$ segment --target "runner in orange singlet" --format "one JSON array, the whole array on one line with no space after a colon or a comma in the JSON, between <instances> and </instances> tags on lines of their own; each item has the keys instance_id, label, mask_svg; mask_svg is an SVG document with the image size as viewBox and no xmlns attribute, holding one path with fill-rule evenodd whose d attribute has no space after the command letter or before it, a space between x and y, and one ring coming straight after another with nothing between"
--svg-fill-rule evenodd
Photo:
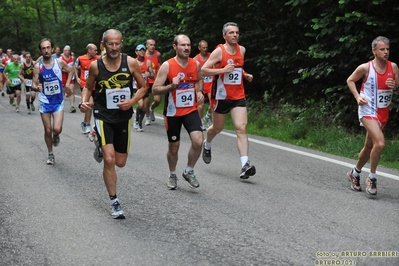
<instances>
[{"instance_id":1,"label":"runner in orange singlet","mask_svg":"<svg viewBox=\"0 0 399 266\"><path fill-rule=\"evenodd\" d=\"M75 99L74 92L74 85L75 87L74 78L73 76L68 87L66 87L66 83L68 75L68 73L63 71L62 74L62 80L63 86L65 91L69 90L70 91L69 95L70 109L70 113L75 113L76 111L74 104ZM71 50L70 46L66 45L64 48L60 58L67 63L67 65L73 69L74 69L75 58L71 55Z\"/></svg>"},{"instance_id":2,"label":"runner in orange singlet","mask_svg":"<svg viewBox=\"0 0 399 266\"><path fill-rule=\"evenodd\" d=\"M135 49L136 55L136 59L140 67L141 72L145 82L147 90L149 87L148 79L154 77L154 72L152 67L152 63L148 58L146 61L145 56L146 48L143 44L139 44ZM149 89L147 92L143 97L143 98L139 100L138 105L136 109L136 116L134 126L138 132L143 132L142 122L146 113L149 107L149 100L146 99L149 98ZM134 88L138 88L136 82L134 82Z\"/></svg>"},{"instance_id":3,"label":"runner in orange singlet","mask_svg":"<svg viewBox=\"0 0 399 266\"><path fill-rule=\"evenodd\" d=\"M163 61L162 62L162 57L161 53L157 50L156 49L156 44L155 40L151 39L149 39L146 43L146 47L147 49L145 55L145 59L146 59L150 60L153 64L152 63L152 68L154 71L155 75L153 78L149 78L148 80L149 86L149 91L151 92L152 91L152 87L158 72L159 68ZM155 121L154 109L160 104L160 95L153 95L154 100L152 104L150 105L150 97L146 98L145 101L147 101L149 107L147 111L146 112L146 120L145 125L150 125L151 121Z\"/></svg>"},{"instance_id":4,"label":"runner in orange singlet","mask_svg":"<svg viewBox=\"0 0 399 266\"><path fill-rule=\"evenodd\" d=\"M208 128L206 138L203 149L203 161L208 164L211 162L211 142L219 132L223 131L226 113L230 113L237 137L237 142L241 163L241 172L239 176L242 179L247 179L251 176L255 175L257 169L251 163L248 156L249 146L248 138L246 130L247 120L247 112L244 85L244 79L251 82L254 77L250 74L246 73L243 69L246 48L238 44L239 34L239 28L237 24L233 22L228 22L223 27L222 32L225 43L217 46L203 66L202 71L203 76L217 76L215 81L216 86L212 92L211 107L213 111L213 124Z\"/></svg>"},{"instance_id":5,"label":"runner in orange singlet","mask_svg":"<svg viewBox=\"0 0 399 266\"><path fill-rule=\"evenodd\" d=\"M210 52L208 52L208 45L207 41L203 40L202 39L199 43L198 48L200 52L193 58L198 61L202 67L204 64L208 59L210 55ZM211 105L209 105L207 112L205 116L203 116L203 111L205 100L203 104L198 104L198 111L202 120L202 127L203 131L206 131L206 128L210 126L212 123L211 117L212 113ZM210 104L211 94L212 84L213 80L213 76L203 76L204 84L204 93L206 97L209 101Z\"/></svg>"},{"instance_id":6,"label":"runner in orange singlet","mask_svg":"<svg viewBox=\"0 0 399 266\"><path fill-rule=\"evenodd\" d=\"M75 74L77 83L80 85L81 93L86 84L86 80L89 74L89 70L91 62L96 61L99 57L98 53L97 55L98 49L95 44L89 43L86 47L86 54L82 55L78 57L75 63ZM81 129L81 134L87 134L91 131L90 125L92 113L90 111L84 113L84 120L80 123ZM90 97L88 102L92 103L94 98ZM91 89L95 91L95 86ZM78 72L78 71L80 71L80 76Z\"/></svg>"},{"instance_id":7,"label":"runner in orange singlet","mask_svg":"<svg viewBox=\"0 0 399 266\"><path fill-rule=\"evenodd\" d=\"M154 83L153 90L154 94L158 95L165 94L164 113L164 121L169 143L168 147L167 158L170 173L167 188L173 190L177 188L177 184L176 167L178 159L178 152L180 144L180 136L182 124L190 136L191 146L188 155L188 160L187 165L182 175L191 188L198 188L199 184L194 173L194 167L201 153L201 146L203 138L203 134L201 128L201 120L197 108L197 102L201 103L204 99L203 90L203 83L200 65L197 61L189 57L191 50L191 42L188 36L184 35L177 35L174 40L173 47L176 52L176 56L162 64L157 77ZM164 85L166 81L168 85Z\"/></svg>"}]
</instances>

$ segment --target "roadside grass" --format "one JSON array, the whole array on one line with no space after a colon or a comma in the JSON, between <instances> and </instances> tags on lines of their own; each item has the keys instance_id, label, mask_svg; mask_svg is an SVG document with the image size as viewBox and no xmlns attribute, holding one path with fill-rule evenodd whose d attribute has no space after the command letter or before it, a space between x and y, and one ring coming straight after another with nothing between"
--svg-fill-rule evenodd
<instances>
[{"instance_id":1,"label":"roadside grass","mask_svg":"<svg viewBox=\"0 0 399 266\"><path fill-rule=\"evenodd\" d=\"M324 152L330 154L357 160L359 153L363 146L366 133L364 129L360 133L350 132L344 128L333 125L325 125L315 122L310 122L309 119L295 120L289 113L255 112L248 106L248 118L247 133L275 139L294 145ZM399 141L394 136L386 140L385 147L380 159L379 165L399 170ZM225 129L234 130L230 115L226 115Z\"/></svg>"},{"instance_id":2,"label":"roadside grass","mask_svg":"<svg viewBox=\"0 0 399 266\"><path fill-rule=\"evenodd\" d=\"M361 133L351 132L344 128L332 124L328 124L320 122L323 117L322 110L317 113L320 108L310 107L310 112L291 107L287 108L282 108L278 111L272 111L265 108L253 108L253 106L259 106L248 100L248 119L247 130L248 134L256 135L270 138L298 146L356 160L360 151L363 146L366 132L363 128ZM396 135L386 139L385 147L380 159L379 165L399 170L399 141ZM225 128L229 130L234 130L231 119L230 114L227 114L225 122ZM163 97L161 97L161 104L155 111L161 114L163 106ZM311 116L307 116L308 113L316 113L315 118ZM203 110L207 110L208 103ZM305 113L304 117L300 116Z\"/></svg>"}]
</instances>

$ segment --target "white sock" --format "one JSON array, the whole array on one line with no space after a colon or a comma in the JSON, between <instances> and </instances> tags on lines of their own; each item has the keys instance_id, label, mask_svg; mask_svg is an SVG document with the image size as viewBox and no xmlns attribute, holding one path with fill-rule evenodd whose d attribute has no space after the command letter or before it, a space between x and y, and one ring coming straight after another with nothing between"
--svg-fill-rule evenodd
<instances>
[{"instance_id":1,"label":"white sock","mask_svg":"<svg viewBox=\"0 0 399 266\"><path fill-rule=\"evenodd\" d=\"M176 175L176 171L172 171L171 170L170 175Z\"/></svg>"},{"instance_id":2,"label":"white sock","mask_svg":"<svg viewBox=\"0 0 399 266\"><path fill-rule=\"evenodd\" d=\"M376 179L376 175L377 177L376 173L371 173L370 171L369 176L369 178L372 179Z\"/></svg>"},{"instance_id":3,"label":"white sock","mask_svg":"<svg viewBox=\"0 0 399 266\"><path fill-rule=\"evenodd\" d=\"M205 139L204 144L205 149L210 150L211 148L211 142L207 142L207 139L206 141Z\"/></svg>"},{"instance_id":4,"label":"white sock","mask_svg":"<svg viewBox=\"0 0 399 266\"><path fill-rule=\"evenodd\" d=\"M193 171L193 168L192 168L188 166L186 166L185 173L190 173L188 172Z\"/></svg>"},{"instance_id":5,"label":"white sock","mask_svg":"<svg viewBox=\"0 0 399 266\"><path fill-rule=\"evenodd\" d=\"M244 156L240 157L240 158L242 166L243 167L245 165L249 158L247 157L249 156Z\"/></svg>"}]
</instances>

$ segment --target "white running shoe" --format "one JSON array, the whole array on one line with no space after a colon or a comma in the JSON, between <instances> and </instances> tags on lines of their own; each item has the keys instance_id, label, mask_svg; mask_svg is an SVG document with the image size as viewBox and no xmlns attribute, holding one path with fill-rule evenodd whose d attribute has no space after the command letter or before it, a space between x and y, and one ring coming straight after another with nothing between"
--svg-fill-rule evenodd
<instances>
[{"instance_id":1,"label":"white running shoe","mask_svg":"<svg viewBox=\"0 0 399 266\"><path fill-rule=\"evenodd\" d=\"M84 134L85 134L86 128L86 126L84 122L81 122L80 126L81 128L81 133Z\"/></svg>"},{"instance_id":2,"label":"white running shoe","mask_svg":"<svg viewBox=\"0 0 399 266\"><path fill-rule=\"evenodd\" d=\"M90 133L91 129L91 128L90 124L86 124L85 129L85 134L86 134Z\"/></svg>"},{"instance_id":3,"label":"white running shoe","mask_svg":"<svg viewBox=\"0 0 399 266\"><path fill-rule=\"evenodd\" d=\"M114 200L116 201L111 202L111 206L110 204L111 210L111 214L113 219L123 219L125 218L124 213L121 207L118 199Z\"/></svg>"},{"instance_id":4,"label":"white running shoe","mask_svg":"<svg viewBox=\"0 0 399 266\"><path fill-rule=\"evenodd\" d=\"M151 125L151 121L150 117L147 117L146 120L145 124L146 126Z\"/></svg>"}]
</instances>

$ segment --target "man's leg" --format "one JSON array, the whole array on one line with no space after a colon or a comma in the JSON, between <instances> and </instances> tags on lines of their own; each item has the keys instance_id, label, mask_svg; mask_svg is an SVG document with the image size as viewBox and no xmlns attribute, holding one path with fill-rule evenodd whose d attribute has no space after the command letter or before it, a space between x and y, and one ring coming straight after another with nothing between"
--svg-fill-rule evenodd
<instances>
[{"instance_id":1,"label":"man's leg","mask_svg":"<svg viewBox=\"0 0 399 266\"><path fill-rule=\"evenodd\" d=\"M180 141L176 141L178 142L169 142L168 147L167 155L167 159L169 167L170 172L175 172L178 159L178 152L180 144Z\"/></svg>"},{"instance_id":2,"label":"man's leg","mask_svg":"<svg viewBox=\"0 0 399 266\"><path fill-rule=\"evenodd\" d=\"M246 131L247 121L247 107L236 107L231 110L231 115L233 124L236 132L237 138L237 145L240 156L241 166L241 172L239 177L242 179L247 179L251 176L256 175L256 170L255 166L251 164L248 156L249 148L248 136Z\"/></svg>"},{"instance_id":3,"label":"man's leg","mask_svg":"<svg viewBox=\"0 0 399 266\"><path fill-rule=\"evenodd\" d=\"M3 74L4 73L0 72L0 91L2 95L3 96L4 96L4 92L3 88L4 88L3 78Z\"/></svg>"},{"instance_id":4,"label":"man's leg","mask_svg":"<svg viewBox=\"0 0 399 266\"><path fill-rule=\"evenodd\" d=\"M154 111L157 106L159 106L159 105L161 101L161 96L159 95L153 95L153 101L151 105L148 110L149 110L149 113L151 117L152 122L153 121L155 121L155 118Z\"/></svg>"},{"instance_id":5,"label":"man's leg","mask_svg":"<svg viewBox=\"0 0 399 266\"><path fill-rule=\"evenodd\" d=\"M364 146L361 151L356 166L360 171L370 158L370 172L375 174L381 154L385 146L385 141L383 133L379 125L378 121L362 118L362 122L367 132Z\"/></svg>"},{"instance_id":6,"label":"man's leg","mask_svg":"<svg viewBox=\"0 0 399 266\"><path fill-rule=\"evenodd\" d=\"M116 190L117 176L115 168L115 164L119 167L124 167L126 163L127 159L127 153L119 153L115 152L113 144L108 144L106 145L101 147L103 155L104 160L103 175L104 182L109 195L116 195Z\"/></svg>"},{"instance_id":7,"label":"man's leg","mask_svg":"<svg viewBox=\"0 0 399 266\"><path fill-rule=\"evenodd\" d=\"M143 102L142 111L145 115L146 117L145 125L150 125L151 123L150 113L149 110L150 100L150 96L149 96L145 98L143 98Z\"/></svg>"},{"instance_id":8,"label":"man's leg","mask_svg":"<svg viewBox=\"0 0 399 266\"><path fill-rule=\"evenodd\" d=\"M52 131L53 135L57 135L58 136L62 131L63 122L64 116L64 112L62 109L61 111L55 112L52 114L53 118L53 127Z\"/></svg>"},{"instance_id":9,"label":"man's leg","mask_svg":"<svg viewBox=\"0 0 399 266\"><path fill-rule=\"evenodd\" d=\"M15 90L17 101L16 99L17 104L16 102L16 108L19 108L21 100L21 89L17 89L19 90Z\"/></svg>"},{"instance_id":10,"label":"man's leg","mask_svg":"<svg viewBox=\"0 0 399 266\"><path fill-rule=\"evenodd\" d=\"M74 90L75 84L71 84L69 85L69 89L71 93L71 95L69 96L70 108L70 112L75 114L76 110L74 106L75 98L74 94Z\"/></svg>"},{"instance_id":11,"label":"man's leg","mask_svg":"<svg viewBox=\"0 0 399 266\"><path fill-rule=\"evenodd\" d=\"M236 132L237 138L237 145L240 156L248 156L248 148L249 150L247 131L246 133L247 117L247 111L246 107L236 107L231 110L231 116L233 124L234 127Z\"/></svg>"},{"instance_id":12,"label":"man's leg","mask_svg":"<svg viewBox=\"0 0 399 266\"><path fill-rule=\"evenodd\" d=\"M52 134L51 117L51 113L41 113L42 122L44 127L44 137L45 143L47 147L49 155L50 153L51 155L53 151L52 138Z\"/></svg>"}]
</instances>

